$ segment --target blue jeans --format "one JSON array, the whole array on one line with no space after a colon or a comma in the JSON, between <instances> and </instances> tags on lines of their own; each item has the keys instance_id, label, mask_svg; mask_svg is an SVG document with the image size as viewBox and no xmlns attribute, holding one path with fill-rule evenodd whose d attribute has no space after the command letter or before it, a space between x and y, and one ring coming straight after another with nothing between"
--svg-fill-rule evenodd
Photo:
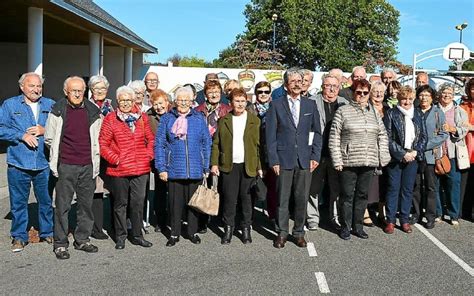
<instances>
[{"instance_id":1,"label":"blue jeans","mask_svg":"<svg viewBox=\"0 0 474 296\"><path fill-rule=\"evenodd\" d=\"M418 165L416 161L413 161L408 163L390 163L387 168L388 178L388 188L386 198L386 211L388 223L395 223L397 210L400 198L400 223L404 224L409 222L409 216L412 204L412 200Z\"/></svg>"},{"instance_id":2,"label":"blue jeans","mask_svg":"<svg viewBox=\"0 0 474 296\"><path fill-rule=\"evenodd\" d=\"M444 194L446 201L447 210L447 214L453 219L458 219L460 215L460 205L461 183L461 173L456 164L456 159L450 159L451 165L451 169L449 173L445 175L440 178L440 185L444 190Z\"/></svg>"},{"instance_id":3,"label":"blue jeans","mask_svg":"<svg viewBox=\"0 0 474 296\"><path fill-rule=\"evenodd\" d=\"M10 210L12 215L11 234L12 238L26 242L28 241L28 203L31 185L33 182L33 188L38 205L39 236L42 238L53 236L53 215L52 200L49 189L49 178L50 172L49 168L37 171L20 169L13 166L9 165L7 171L10 199Z\"/></svg>"}]
</instances>

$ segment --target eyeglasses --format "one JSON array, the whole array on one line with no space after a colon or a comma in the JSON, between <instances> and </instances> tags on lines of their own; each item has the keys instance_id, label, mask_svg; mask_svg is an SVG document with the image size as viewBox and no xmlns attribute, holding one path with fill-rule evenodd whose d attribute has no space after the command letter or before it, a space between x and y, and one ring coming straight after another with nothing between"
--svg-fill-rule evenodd
<instances>
[{"instance_id":1,"label":"eyeglasses","mask_svg":"<svg viewBox=\"0 0 474 296\"><path fill-rule=\"evenodd\" d=\"M154 84L160 83L159 82L159 80L155 79L151 79L149 80L145 80L145 83Z\"/></svg>"},{"instance_id":2,"label":"eyeglasses","mask_svg":"<svg viewBox=\"0 0 474 296\"><path fill-rule=\"evenodd\" d=\"M441 95L446 96L452 96L455 95L451 92L442 92Z\"/></svg>"},{"instance_id":3,"label":"eyeglasses","mask_svg":"<svg viewBox=\"0 0 474 296\"><path fill-rule=\"evenodd\" d=\"M339 85L333 84L323 84L324 89L325 88L330 88L328 89L333 88L335 89L339 87Z\"/></svg>"},{"instance_id":4,"label":"eyeglasses","mask_svg":"<svg viewBox=\"0 0 474 296\"><path fill-rule=\"evenodd\" d=\"M257 90L256 93L258 95L265 94L269 94L272 92L269 90Z\"/></svg>"},{"instance_id":5,"label":"eyeglasses","mask_svg":"<svg viewBox=\"0 0 474 296\"><path fill-rule=\"evenodd\" d=\"M215 96L220 95L220 92L207 92L206 94L209 96L214 95Z\"/></svg>"},{"instance_id":6,"label":"eyeglasses","mask_svg":"<svg viewBox=\"0 0 474 296\"><path fill-rule=\"evenodd\" d=\"M130 104L134 101L130 100L120 100L119 99L118 104Z\"/></svg>"},{"instance_id":7,"label":"eyeglasses","mask_svg":"<svg viewBox=\"0 0 474 296\"><path fill-rule=\"evenodd\" d=\"M92 91L95 92L103 92L107 91L107 88L103 88L105 87L101 88L93 88Z\"/></svg>"},{"instance_id":8,"label":"eyeglasses","mask_svg":"<svg viewBox=\"0 0 474 296\"><path fill-rule=\"evenodd\" d=\"M301 80L292 80L288 81L289 86L290 85L293 84L294 85L298 84L302 84L303 81Z\"/></svg>"},{"instance_id":9,"label":"eyeglasses","mask_svg":"<svg viewBox=\"0 0 474 296\"><path fill-rule=\"evenodd\" d=\"M361 96L367 96L369 93L369 91L355 91L355 94Z\"/></svg>"},{"instance_id":10,"label":"eyeglasses","mask_svg":"<svg viewBox=\"0 0 474 296\"><path fill-rule=\"evenodd\" d=\"M134 93L138 96L143 96L146 94L143 92L136 92Z\"/></svg>"}]
</instances>

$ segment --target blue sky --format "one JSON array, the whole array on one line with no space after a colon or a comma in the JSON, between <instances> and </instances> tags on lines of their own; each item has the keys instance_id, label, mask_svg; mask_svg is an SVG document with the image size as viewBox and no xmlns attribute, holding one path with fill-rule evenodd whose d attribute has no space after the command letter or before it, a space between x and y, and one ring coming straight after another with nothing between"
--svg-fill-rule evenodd
<instances>
[{"instance_id":1,"label":"blue sky","mask_svg":"<svg viewBox=\"0 0 474 296\"><path fill-rule=\"evenodd\" d=\"M245 30L245 18L243 14L244 7L250 0L127 0L95 0L96 3L149 43L158 48L159 52L157 56L149 57L148 61L156 61L163 62L176 53L182 56L197 56L210 61L218 57L219 52L232 43L237 35ZM463 32L463 42L470 50L474 52L474 0L388 0L392 5L400 11L400 31L398 47L398 59L405 64L412 64L413 53L420 53L426 50L443 47L450 43L459 41L459 31L455 30L455 25L468 22L468 26ZM450 63L439 57L422 62L420 66L427 69L447 69Z\"/></svg>"}]
</instances>

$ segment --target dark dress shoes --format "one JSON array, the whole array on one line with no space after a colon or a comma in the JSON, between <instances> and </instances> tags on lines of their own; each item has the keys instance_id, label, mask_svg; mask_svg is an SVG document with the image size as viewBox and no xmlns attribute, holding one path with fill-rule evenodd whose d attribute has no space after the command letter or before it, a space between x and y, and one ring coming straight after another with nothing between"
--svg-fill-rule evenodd
<instances>
[{"instance_id":1,"label":"dark dress shoes","mask_svg":"<svg viewBox=\"0 0 474 296\"><path fill-rule=\"evenodd\" d=\"M99 240L104 240L108 239L108 235L106 234L102 231L94 231L91 233L91 237L92 237Z\"/></svg>"},{"instance_id":2,"label":"dark dress shoes","mask_svg":"<svg viewBox=\"0 0 474 296\"><path fill-rule=\"evenodd\" d=\"M177 237L171 236L168 240L166 244L166 246L170 247L173 246L178 242L179 242L179 237Z\"/></svg>"},{"instance_id":3,"label":"dark dress shoes","mask_svg":"<svg viewBox=\"0 0 474 296\"><path fill-rule=\"evenodd\" d=\"M412 225L413 225L419 222L419 217L416 215L412 215L409 219L409 224Z\"/></svg>"},{"instance_id":4,"label":"dark dress shoes","mask_svg":"<svg viewBox=\"0 0 474 296\"><path fill-rule=\"evenodd\" d=\"M221 239L221 244L226 245L226 244L230 244L232 237L234 229L234 227L226 225L224 229L225 231L225 232Z\"/></svg>"},{"instance_id":5,"label":"dark dress shoes","mask_svg":"<svg viewBox=\"0 0 474 296\"><path fill-rule=\"evenodd\" d=\"M341 239L345 240L349 240L350 238L350 232L347 228L343 227L340 232L339 235Z\"/></svg>"},{"instance_id":6,"label":"dark dress shoes","mask_svg":"<svg viewBox=\"0 0 474 296\"><path fill-rule=\"evenodd\" d=\"M284 248L285 244L287 240L287 238L281 236L277 236L277 237L274 242L273 245L276 248Z\"/></svg>"},{"instance_id":7,"label":"dark dress shoes","mask_svg":"<svg viewBox=\"0 0 474 296\"><path fill-rule=\"evenodd\" d=\"M353 235L362 239L368 239L369 236L368 235L364 230L354 230L353 233Z\"/></svg>"},{"instance_id":8,"label":"dark dress shoes","mask_svg":"<svg viewBox=\"0 0 474 296\"><path fill-rule=\"evenodd\" d=\"M115 249L120 250L124 249L125 247L125 240L117 240L116 244L115 245Z\"/></svg>"},{"instance_id":9,"label":"dark dress shoes","mask_svg":"<svg viewBox=\"0 0 474 296\"><path fill-rule=\"evenodd\" d=\"M251 230L248 226L248 228L243 228L242 231L242 241L245 245L246 244L252 243L251 233Z\"/></svg>"},{"instance_id":10,"label":"dark dress shoes","mask_svg":"<svg viewBox=\"0 0 474 296\"><path fill-rule=\"evenodd\" d=\"M70 257L70 255L67 249L68 248L63 247L59 247L54 250L54 254L55 253L57 259L64 260L69 259Z\"/></svg>"},{"instance_id":11,"label":"dark dress shoes","mask_svg":"<svg viewBox=\"0 0 474 296\"><path fill-rule=\"evenodd\" d=\"M307 243L305 239L303 238L305 237L300 237L296 238L296 245L301 248L303 248L307 247Z\"/></svg>"},{"instance_id":12,"label":"dark dress shoes","mask_svg":"<svg viewBox=\"0 0 474 296\"><path fill-rule=\"evenodd\" d=\"M425 228L428 229L433 229L435 225L435 221L433 220L428 220L426 224L425 223Z\"/></svg>"},{"instance_id":13,"label":"dark dress shoes","mask_svg":"<svg viewBox=\"0 0 474 296\"><path fill-rule=\"evenodd\" d=\"M98 247L94 245L89 242L84 243L80 244L75 241L73 244L73 245L76 250L80 250L85 252L88 253L94 253L98 252Z\"/></svg>"},{"instance_id":14,"label":"dark dress shoes","mask_svg":"<svg viewBox=\"0 0 474 296\"><path fill-rule=\"evenodd\" d=\"M154 232L157 233L161 232L161 227L158 225L156 225L154 229Z\"/></svg>"},{"instance_id":15,"label":"dark dress shoes","mask_svg":"<svg viewBox=\"0 0 474 296\"><path fill-rule=\"evenodd\" d=\"M194 244L200 244L201 242L201 241L200 237L196 234L195 234L190 237L190 241Z\"/></svg>"},{"instance_id":16,"label":"dark dress shoes","mask_svg":"<svg viewBox=\"0 0 474 296\"><path fill-rule=\"evenodd\" d=\"M151 247L153 244L150 242L142 238L133 238L129 241L134 245L138 245L144 247Z\"/></svg>"}]
</instances>

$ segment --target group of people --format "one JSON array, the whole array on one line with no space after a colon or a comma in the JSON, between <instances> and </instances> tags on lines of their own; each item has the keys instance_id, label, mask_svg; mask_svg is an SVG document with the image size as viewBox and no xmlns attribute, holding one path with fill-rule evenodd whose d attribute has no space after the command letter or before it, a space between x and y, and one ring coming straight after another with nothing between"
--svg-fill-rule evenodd
<instances>
[{"instance_id":1,"label":"group of people","mask_svg":"<svg viewBox=\"0 0 474 296\"><path fill-rule=\"evenodd\" d=\"M69 259L69 214L74 195L76 199L77 222L73 233L75 249L91 253L99 251L89 240L113 238L117 251L125 248L127 239L134 245L149 247L153 245L143 236L143 217L150 183L154 184L153 197L157 232L171 228L166 247L179 243L182 228L186 229L185 237L195 244L202 242L198 234L206 231L210 217L187 205L200 184L208 184L219 190L221 197L219 217L224 229L221 244L230 244L237 228L244 245L252 242L253 209L256 201L253 192L260 178L267 187L266 208L269 219L273 220L277 235L273 242L274 248L283 248L290 237L299 247L306 247L305 230L317 230L320 223L328 222L337 229L340 237L346 241L353 235L363 239L369 238L363 226L373 226L374 205L378 205L378 217L385 233L393 234L398 213L401 231L412 233L411 225L426 219L424 226L429 229L446 214L451 224L458 225L460 217L472 218L474 144L473 133L474 78L465 84L466 98L459 106L454 102L454 87L446 83L437 92L430 87L425 72L417 75L417 89L399 85L394 70L386 69L368 80L364 67L355 67L349 80L350 86L343 89L344 77L341 69L333 69L323 76L321 92L311 95L308 91L313 79L312 71L290 68L283 74L284 85L274 90L266 80L255 84L254 99L233 79L222 86L214 72L206 75L204 89L198 93L192 84L177 88L172 97L160 88L158 74L150 72L141 80L117 88L114 99L109 97L109 82L105 76L92 76L87 83L79 76L70 76L63 83L65 98L56 101L42 96L42 77L34 73L24 73L19 80L21 94L5 101L0 109L0 139L8 143L7 155L9 192L10 196L12 252L22 251L28 242L28 199L31 183L39 206L39 238L51 244L58 259ZM112 226L108 233L104 232L104 192L109 196ZM448 158L452 169L441 174L435 169L443 156ZM290 236L289 216L295 221ZM328 216L325 222L322 218L323 208Z\"/></svg>"}]
</instances>

